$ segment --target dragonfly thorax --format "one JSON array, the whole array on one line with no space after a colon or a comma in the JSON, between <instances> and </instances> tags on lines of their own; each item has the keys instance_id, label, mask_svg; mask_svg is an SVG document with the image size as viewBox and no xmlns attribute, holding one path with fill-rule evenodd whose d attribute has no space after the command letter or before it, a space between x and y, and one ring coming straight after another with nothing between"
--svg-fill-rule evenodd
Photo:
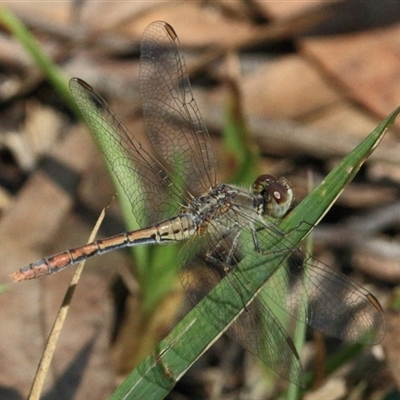
<instances>
[{"instance_id":1,"label":"dragonfly thorax","mask_svg":"<svg viewBox=\"0 0 400 400\"><path fill-rule=\"evenodd\" d=\"M240 191L238 188L224 184L217 184L212 187L208 193L199 196L194 199L188 207L190 211L198 215L203 222L214 220L223 215L232 207Z\"/></svg>"},{"instance_id":2,"label":"dragonfly thorax","mask_svg":"<svg viewBox=\"0 0 400 400\"><path fill-rule=\"evenodd\" d=\"M264 201L262 195L251 193L250 191L242 189L238 187L224 184L216 184L206 194L196 197L188 206L185 212L190 214L194 217L200 233L210 229L214 232L230 230L236 227L248 225L253 220L258 220L263 213L263 209Z\"/></svg>"}]
</instances>

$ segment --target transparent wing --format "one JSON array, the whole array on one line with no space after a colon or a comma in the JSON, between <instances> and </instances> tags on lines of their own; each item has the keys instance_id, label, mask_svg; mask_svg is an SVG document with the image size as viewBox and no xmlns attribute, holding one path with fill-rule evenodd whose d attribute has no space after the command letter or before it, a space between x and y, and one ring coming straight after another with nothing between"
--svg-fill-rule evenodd
<instances>
[{"instance_id":1,"label":"transparent wing","mask_svg":"<svg viewBox=\"0 0 400 400\"><path fill-rule=\"evenodd\" d=\"M181 50L178 38L172 27L165 22L157 21L149 25L144 32L141 45L141 63L140 80L146 131L153 145L166 164L168 169L174 172L174 179L183 177L189 191L195 195L203 193L216 183L215 172L215 160L209 135L192 94L184 58Z\"/></svg>"},{"instance_id":2,"label":"transparent wing","mask_svg":"<svg viewBox=\"0 0 400 400\"><path fill-rule=\"evenodd\" d=\"M290 235L284 234L278 238L280 250L275 253L280 257L286 252L287 255L280 266L271 276L264 285L263 292L281 308L294 318L328 335L348 341L355 341L368 344L378 343L383 337L385 330L385 322L382 309L377 299L369 292L353 280L338 271L316 259L306 252L295 247L289 240ZM271 231L270 227L266 225L265 229L257 229L256 234L258 252L271 248L270 241L276 242L277 233ZM254 244L247 240L242 242L241 253L242 260L247 254L251 254L252 262L260 268L269 268L263 260L264 255L255 253Z\"/></svg>"},{"instance_id":3,"label":"transparent wing","mask_svg":"<svg viewBox=\"0 0 400 400\"><path fill-rule=\"evenodd\" d=\"M301 385L301 368L293 344L280 323L270 308L270 299L294 318L329 335L348 341L356 341L369 344L377 343L382 339L385 331L385 324L382 309L373 295L355 282L344 275L292 246L285 235L278 238L282 245L275 255L283 262L272 272L267 282L257 281L258 268L269 268L265 255L256 252L256 248L270 248L269 241L276 242L278 233L271 230L269 226L264 229L252 231L251 223L227 231L221 236L209 234L200 239L195 248L192 242L183 252L182 259L184 263L180 272L181 281L194 305L205 296L221 279L226 278L230 281L229 289L224 293L220 291L214 305L204 315L211 323L223 319L225 308L235 299L243 299L243 312L227 333L243 347L259 357L280 375L296 383ZM247 260L247 256L251 257L251 267L252 277L261 288L260 293L249 306L245 299L249 297L251 284L237 266ZM196 256L189 259L194 250ZM275 253L269 253L269 258Z\"/></svg>"},{"instance_id":4,"label":"transparent wing","mask_svg":"<svg viewBox=\"0 0 400 400\"><path fill-rule=\"evenodd\" d=\"M180 253L180 280L194 306L222 279L226 276L230 283L226 292L218 291L215 297L215 302L205 311L204 316L210 323L218 327L218 321L223 320L225 311L232 303L243 302L243 282L238 281L236 277L228 272L238 261L235 254L231 255L232 243L237 232L233 232L225 238L219 241L217 245L211 245L210 240L217 238L204 237L184 246ZM303 374L298 354L292 341L279 321L265 302L254 299L250 304L244 305L242 312L236 321L232 323L226 332L231 338L244 348L260 358L263 362L269 366L282 377L291 381L298 385L303 386ZM230 257L230 265L226 265L222 260ZM192 257L194 249L197 257Z\"/></svg>"},{"instance_id":5,"label":"transparent wing","mask_svg":"<svg viewBox=\"0 0 400 400\"><path fill-rule=\"evenodd\" d=\"M115 116L103 98L89 85L81 79L73 78L70 82L70 89L80 110L99 143L110 165L132 205L132 211L138 223L142 226L165 217L166 210L179 203L182 189L171 184L168 174L163 165L156 160L151 154L144 149L122 125Z\"/></svg>"},{"instance_id":6,"label":"transparent wing","mask_svg":"<svg viewBox=\"0 0 400 400\"><path fill-rule=\"evenodd\" d=\"M303 251L295 249L282 266L267 282L263 289L266 295L293 317L326 334L348 341L354 341L369 344L374 344L381 341L385 333L385 321L383 311L377 299L368 291L356 282L338 271L316 259Z\"/></svg>"},{"instance_id":7,"label":"transparent wing","mask_svg":"<svg viewBox=\"0 0 400 400\"><path fill-rule=\"evenodd\" d=\"M71 91L84 117L94 133L131 204L133 213L139 225L144 226L160 220L175 211L182 202L182 198L189 199L187 192L196 195L209 189L215 182L215 161L208 132L192 95L185 64L177 36L171 26L161 21L149 24L143 35L141 50L141 90L146 131L154 147L158 154L157 158L144 149L142 145L124 128L101 97L90 85L79 79L75 78L70 81Z\"/></svg>"}]
</instances>

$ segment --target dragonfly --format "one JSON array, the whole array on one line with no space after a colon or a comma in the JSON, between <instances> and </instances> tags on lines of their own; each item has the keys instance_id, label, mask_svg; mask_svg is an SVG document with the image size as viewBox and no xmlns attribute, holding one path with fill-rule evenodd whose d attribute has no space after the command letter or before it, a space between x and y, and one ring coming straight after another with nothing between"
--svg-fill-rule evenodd
<instances>
[{"instance_id":1,"label":"dragonfly","mask_svg":"<svg viewBox=\"0 0 400 400\"><path fill-rule=\"evenodd\" d=\"M371 344L379 342L384 334L384 320L382 308L374 296L354 281L295 247L276 224L292 209L294 197L293 189L288 180L264 174L257 177L250 189L216 182L216 160L209 134L193 96L183 55L176 32L167 22L155 21L145 29L141 44L140 88L142 99L145 128L151 147L145 146L124 128L105 101L89 84L78 78L70 80L70 88L77 104L90 128L101 132L101 147L108 149L105 156L131 204L132 212L141 228L126 232L50 256L22 268L12 275L15 281L23 281L55 273L90 257L125 247L144 245L157 245L186 242L179 254L179 277L191 301L196 304L223 279L229 279L229 290L220 293L219 303L203 316L212 324L223 314L223 304L228 304L233 297L245 295L247 283L236 279L234 273L238 265L250 255L259 268L266 268L270 237L277 237L288 255L250 303L244 300L242 313L228 328L227 333L243 347L257 356L280 375L298 385L302 385L302 368L296 348L281 322L271 309L268 297L290 315L302 322L327 334L343 339ZM306 261L313 260L311 267L305 268Z\"/></svg>"}]
</instances>

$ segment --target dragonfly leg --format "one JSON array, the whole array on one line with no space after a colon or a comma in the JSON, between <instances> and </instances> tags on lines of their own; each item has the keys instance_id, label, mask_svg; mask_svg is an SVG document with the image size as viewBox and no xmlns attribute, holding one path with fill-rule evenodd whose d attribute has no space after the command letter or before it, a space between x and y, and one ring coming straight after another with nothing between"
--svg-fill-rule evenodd
<instances>
[{"instance_id":1,"label":"dragonfly leg","mask_svg":"<svg viewBox=\"0 0 400 400\"><path fill-rule=\"evenodd\" d=\"M228 274L238 265L242 258L237 251L241 231L237 231L230 235L228 243L222 238L217 244L213 246L206 252L205 257L206 262L211 266L217 269L221 279L225 277L230 281L232 286L240 297L241 291L237 281ZM243 308L245 312L251 312L248 308L243 300Z\"/></svg>"},{"instance_id":2,"label":"dragonfly leg","mask_svg":"<svg viewBox=\"0 0 400 400\"><path fill-rule=\"evenodd\" d=\"M236 254L235 256L235 251L237 248L240 235L240 232L235 232L233 237L229 237L228 246L224 239L219 240L218 243L213 246L206 252L205 256L206 262L218 268L223 270L225 276L227 274L241 261Z\"/></svg>"}]
</instances>

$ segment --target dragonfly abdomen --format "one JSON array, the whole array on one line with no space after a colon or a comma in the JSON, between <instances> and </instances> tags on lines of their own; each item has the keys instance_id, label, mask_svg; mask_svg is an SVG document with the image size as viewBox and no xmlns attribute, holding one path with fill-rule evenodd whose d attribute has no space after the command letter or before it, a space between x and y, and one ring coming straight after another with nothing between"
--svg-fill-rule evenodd
<instances>
[{"instance_id":1,"label":"dragonfly abdomen","mask_svg":"<svg viewBox=\"0 0 400 400\"><path fill-rule=\"evenodd\" d=\"M30 264L11 275L15 281L19 281L28 280L55 273L81 261L93 256L98 255L121 248L134 246L142 244L161 244L181 241L189 237L195 233L197 229L197 224L192 215L186 214L180 214L149 227L129 232L122 233L108 238L98 240L82 246L59 253Z\"/></svg>"}]
</instances>

